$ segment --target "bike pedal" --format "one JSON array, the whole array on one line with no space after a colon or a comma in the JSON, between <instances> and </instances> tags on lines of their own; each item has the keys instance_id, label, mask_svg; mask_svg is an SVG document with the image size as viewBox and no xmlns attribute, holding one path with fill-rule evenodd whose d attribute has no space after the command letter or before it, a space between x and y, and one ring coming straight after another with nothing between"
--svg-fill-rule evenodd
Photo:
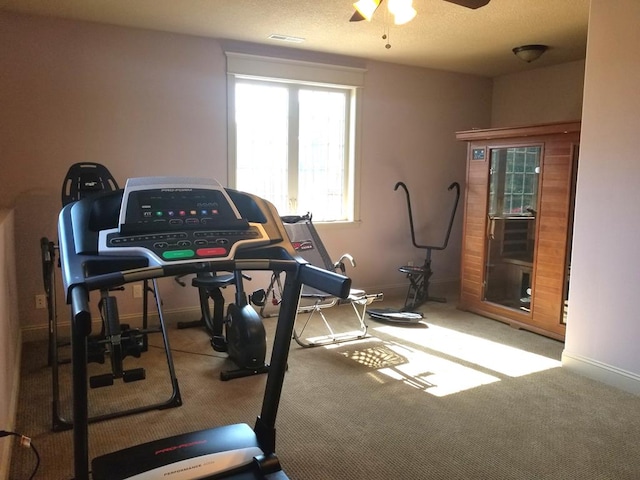
<instances>
[{"instance_id":1,"label":"bike pedal","mask_svg":"<svg viewBox=\"0 0 640 480\"><path fill-rule=\"evenodd\" d=\"M224 337L222 336L215 336L211 338L211 345L214 350L214 351L221 352L227 352L228 348L227 343Z\"/></svg>"},{"instance_id":2,"label":"bike pedal","mask_svg":"<svg viewBox=\"0 0 640 480\"><path fill-rule=\"evenodd\" d=\"M146 373L144 368L137 368L124 371L122 375L123 382L127 383L146 379Z\"/></svg>"},{"instance_id":3,"label":"bike pedal","mask_svg":"<svg viewBox=\"0 0 640 480\"><path fill-rule=\"evenodd\" d=\"M93 376L89 378L89 382L90 388L99 388L113 385L114 381L113 374L109 373L110 374L105 374Z\"/></svg>"}]
</instances>

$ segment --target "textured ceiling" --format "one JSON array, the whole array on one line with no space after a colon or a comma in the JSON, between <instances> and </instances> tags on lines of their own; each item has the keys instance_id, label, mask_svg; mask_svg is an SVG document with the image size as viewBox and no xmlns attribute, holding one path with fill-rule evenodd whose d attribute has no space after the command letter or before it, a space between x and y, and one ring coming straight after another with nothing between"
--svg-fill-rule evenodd
<instances>
[{"instance_id":1,"label":"textured ceiling","mask_svg":"<svg viewBox=\"0 0 640 480\"><path fill-rule=\"evenodd\" d=\"M384 4L377 11L372 22L348 22L353 12L352 0L0 0L0 9L18 12L225 39L275 45L366 58L375 60L493 77L499 75L578 60L585 59L589 5L589 0L491 0L489 4L476 10L469 9L441 0L413 0L419 15L411 22L400 27L389 23ZM525 44L545 44L551 48L538 60L528 65L514 56L510 49ZM268 39L271 34L305 38L304 42L296 44ZM381 36L386 33L391 47L387 49Z\"/></svg>"}]
</instances>

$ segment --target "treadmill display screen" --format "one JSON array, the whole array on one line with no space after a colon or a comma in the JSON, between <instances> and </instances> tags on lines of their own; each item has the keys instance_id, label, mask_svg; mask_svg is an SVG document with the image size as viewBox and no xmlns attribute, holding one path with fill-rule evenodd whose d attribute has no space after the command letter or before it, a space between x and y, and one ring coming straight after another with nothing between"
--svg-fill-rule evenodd
<instances>
[{"instance_id":1,"label":"treadmill display screen","mask_svg":"<svg viewBox=\"0 0 640 480\"><path fill-rule=\"evenodd\" d=\"M121 231L137 232L150 231L163 231L210 228L248 228L247 222L237 216L225 196L219 190L189 188L158 188L160 189L133 191L129 193L125 222L121 227Z\"/></svg>"}]
</instances>

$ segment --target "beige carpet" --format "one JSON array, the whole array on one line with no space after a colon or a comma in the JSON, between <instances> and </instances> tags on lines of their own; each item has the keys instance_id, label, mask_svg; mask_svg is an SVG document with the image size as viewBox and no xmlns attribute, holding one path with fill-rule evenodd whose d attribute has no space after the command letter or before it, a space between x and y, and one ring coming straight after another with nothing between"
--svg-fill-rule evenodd
<instances>
[{"instance_id":1,"label":"beige carpet","mask_svg":"<svg viewBox=\"0 0 640 480\"><path fill-rule=\"evenodd\" d=\"M405 328L368 320L370 338L329 348L303 349L293 343L278 419L277 455L291 480L364 479L640 479L640 398L567 372L559 366L562 343L460 311L450 304L429 303L423 307L429 328ZM184 406L91 424L89 432L91 457L169 435L243 421L252 426L260 409L265 376L220 382L219 371L233 366L211 350L204 330L178 330L170 326L171 340ZM44 343L25 344L17 430L31 436L43 459L36 479L72 479L71 432L51 433L51 384ZM132 358L128 368L145 364L148 377L145 381L93 390L90 397L92 414L159 401L171 394L161 349L153 347L138 360ZM29 450L15 447L10 479L28 479L34 460ZM339 307L331 316L341 325L349 307ZM61 366L61 385L68 385L68 366ZM266 328L271 332L276 319L265 319ZM63 395L65 415L69 415L68 395ZM387 301L373 306L395 306L399 302ZM151 344L160 345L159 335L150 336Z\"/></svg>"}]
</instances>

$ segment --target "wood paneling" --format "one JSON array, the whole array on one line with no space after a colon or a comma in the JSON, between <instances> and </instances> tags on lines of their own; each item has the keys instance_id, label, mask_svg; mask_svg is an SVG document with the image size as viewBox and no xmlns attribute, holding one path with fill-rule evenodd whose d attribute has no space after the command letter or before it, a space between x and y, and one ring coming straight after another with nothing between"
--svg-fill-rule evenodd
<instances>
[{"instance_id":1,"label":"wood paneling","mask_svg":"<svg viewBox=\"0 0 640 480\"><path fill-rule=\"evenodd\" d=\"M560 135L572 133L580 133L581 122L570 122L568 123L553 123L529 126L517 127L509 127L489 129L479 129L457 132L455 137L459 140L474 141L481 140L494 141L498 139L524 139L527 137L539 137L551 135Z\"/></svg>"},{"instance_id":2,"label":"wood paneling","mask_svg":"<svg viewBox=\"0 0 640 480\"><path fill-rule=\"evenodd\" d=\"M567 273L568 237L571 231L572 207L572 187L575 165L574 153L579 140L580 122L542 125L524 127L466 131L457 133L457 139L468 141L467 182L466 186L462 254L460 308L468 310L558 339L564 339L565 326L562 321ZM492 303L483 300L484 265L487 246L487 207L490 149L521 145L542 145L541 173L539 187L535 253L532 269L532 299L529 312ZM484 148L484 160L472 160L472 151Z\"/></svg>"},{"instance_id":3,"label":"wood paneling","mask_svg":"<svg viewBox=\"0 0 640 480\"><path fill-rule=\"evenodd\" d=\"M488 152L485 151L484 160L469 160L467 167L467 179L465 199L464 230L464 239L461 277L462 279L461 302L466 303L480 297L482 293L483 261L484 255L484 242L486 227L487 191L488 167ZM469 157L474 148L478 147L472 143L469 147ZM480 148L484 149L483 144Z\"/></svg>"}]
</instances>

